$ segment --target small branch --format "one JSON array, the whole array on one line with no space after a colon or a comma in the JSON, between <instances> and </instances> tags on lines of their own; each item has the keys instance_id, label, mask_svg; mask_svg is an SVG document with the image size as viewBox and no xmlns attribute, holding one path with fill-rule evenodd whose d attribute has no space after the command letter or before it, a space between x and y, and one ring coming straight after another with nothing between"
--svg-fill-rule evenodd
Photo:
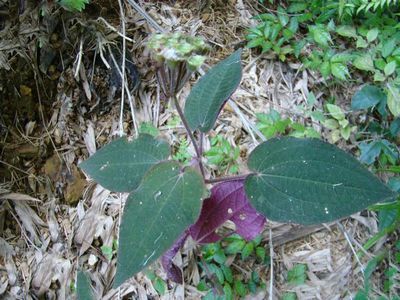
<instances>
[{"instance_id":1,"label":"small branch","mask_svg":"<svg viewBox=\"0 0 400 300\"><path fill-rule=\"evenodd\" d=\"M177 95L173 96L174 103L179 115L190 138L195 150L197 158L198 158L199 162L200 170L202 174L203 178L205 178L204 169L202 162L202 159L201 152L197 144L192 131L191 131L186 119L181 108L177 98L176 96Z\"/></svg>"},{"instance_id":2,"label":"small branch","mask_svg":"<svg viewBox=\"0 0 400 300\"><path fill-rule=\"evenodd\" d=\"M210 184L213 183L223 182L237 180L242 180L246 178L250 175L254 175L256 173L249 173L249 174L234 176L229 176L212 179L206 179L205 182L206 183Z\"/></svg>"},{"instance_id":3,"label":"small branch","mask_svg":"<svg viewBox=\"0 0 400 300\"><path fill-rule=\"evenodd\" d=\"M121 102L120 109L119 130L119 135L122 136L124 135L123 120L124 101L125 99L125 88L124 90L125 82L125 75L126 69L125 71L126 50L126 41L124 38L122 42L123 43L122 48L122 57L121 74L122 72L121 79L122 83L121 84L122 87L121 92ZM122 33L125 37L126 32L125 31L125 18L123 5L121 0L118 0L120 11L121 25L122 29Z\"/></svg>"},{"instance_id":4,"label":"small branch","mask_svg":"<svg viewBox=\"0 0 400 300\"><path fill-rule=\"evenodd\" d=\"M200 153L202 157L204 149L203 141L204 137L204 133L202 132L200 132L199 139L200 140L199 143Z\"/></svg>"},{"instance_id":5,"label":"small branch","mask_svg":"<svg viewBox=\"0 0 400 300\"><path fill-rule=\"evenodd\" d=\"M137 3L133 0L128 0L128 2L142 17L146 19L146 20L149 24L151 26L158 32L165 32L165 31L145 10Z\"/></svg>"},{"instance_id":6,"label":"small branch","mask_svg":"<svg viewBox=\"0 0 400 300\"><path fill-rule=\"evenodd\" d=\"M360 260L354 248L350 239L349 235L343 225L338 221L336 223L338 227L344 236L355 258L360 268L362 274L364 275L365 270L363 265Z\"/></svg>"},{"instance_id":7,"label":"small branch","mask_svg":"<svg viewBox=\"0 0 400 300\"><path fill-rule=\"evenodd\" d=\"M75 72L74 74L74 78L78 78L79 70L81 66L81 64L83 53L83 41L81 38L80 43L80 45L78 55L76 61L77 61L76 66Z\"/></svg>"},{"instance_id":8,"label":"small branch","mask_svg":"<svg viewBox=\"0 0 400 300\"><path fill-rule=\"evenodd\" d=\"M274 254L272 240L272 230L273 229L269 228L269 239L270 257L270 276L269 295L269 300L273 300L273 279L274 275L273 266L273 262Z\"/></svg>"}]
</instances>

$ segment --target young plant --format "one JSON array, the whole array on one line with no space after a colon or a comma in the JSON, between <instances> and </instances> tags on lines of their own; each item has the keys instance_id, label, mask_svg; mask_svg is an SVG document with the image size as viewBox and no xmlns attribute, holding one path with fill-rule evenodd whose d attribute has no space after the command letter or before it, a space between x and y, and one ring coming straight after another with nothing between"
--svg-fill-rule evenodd
<instances>
[{"instance_id":1,"label":"young plant","mask_svg":"<svg viewBox=\"0 0 400 300\"><path fill-rule=\"evenodd\" d=\"M288 54L295 53L298 57L298 42L296 47L296 45L293 38L297 31L299 26L297 17L290 17L280 5L276 15L270 13L266 14L260 14L254 18L261 22L255 28L250 28L246 38L248 41L247 48L261 47L263 53L271 50L278 56L280 60L285 61Z\"/></svg>"},{"instance_id":2,"label":"young plant","mask_svg":"<svg viewBox=\"0 0 400 300\"><path fill-rule=\"evenodd\" d=\"M184 79L192 67L188 61L201 43L196 39L178 38L176 34L163 34L155 38L157 47L151 44L150 49L154 50L161 71L159 79L165 93L173 102L196 152L190 166L183 167L179 162L170 159L169 145L164 141L145 134L135 138L122 137L105 146L79 166L101 185L110 190L130 193L125 205L120 226L116 273L114 283L115 288L132 276L150 265L163 253L162 262L169 278L177 282L183 282L182 270L171 261L189 235L195 241L202 244L219 241L221 237L216 233L216 229L229 219L236 225L236 232L248 241L254 238L264 229L265 217L275 221L297 223L306 225L332 221L359 211L374 203L392 201L398 196L350 155L334 146L318 139L286 137L274 138L260 144L251 152L247 162L249 172L235 177L206 178L202 144L196 139L211 131L224 104L240 83L242 70L240 49L210 69L193 87L187 99L183 111L177 95ZM174 55L180 51L186 52L185 56ZM209 192L206 184L213 184Z\"/></svg>"},{"instance_id":3,"label":"young plant","mask_svg":"<svg viewBox=\"0 0 400 300\"><path fill-rule=\"evenodd\" d=\"M326 119L323 123L325 127L331 130L331 134L330 139L333 144L340 140L341 137L346 140L350 139L350 134L358 129L356 126L351 126L349 122L346 118L344 113L340 107L336 105L332 104L327 104L326 107L332 118Z\"/></svg>"},{"instance_id":4,"label":"young plant","mask_svg":"<svg viewBox=\"0 0 400 300\"><path fill-rule=\"evenodd\" d=\"M264 248L260 246L261 238L260 236L251 241L247 241L237 234L234 234L218 242L205 245L201 248L202 263L198 263L204 272L208 274L209 279L203 279L198 285L199 291L208 291L207 295L202 299L217 299L223 295L224 299L235 299L239 297L243 298L250 293L255 293L259 289L265 289L265 284L260 279L258 271L253 271L250 278L244 278L243 274L238 274L229 263L228 257L240 254L242 261L252 255L256 255L257 260L265 261L266 257Z\"/></svg>"},{"instance_id":5,"label":"young plant","mask_svg":"<svg viewBox=\"0 0 400 300\"><path fill-rule=\"evenodd\" d=\"M228 140L224 138L220 135L215 135L217 136L211 138L211 149L204 153L205 157L207 158L209 163L215 168L219 169L220 173L227 171L231 174L237 173L239 168L237 161L240 155L240 150L238 147L234 147L230 144Z\"/></svg>"},{"instance_id":6,"label":"young plant","mask_svg":"<svg viewBox=\"0 0 400 300\"><path fill-rule=\"evenodd\" d=\"M271 110L271 112L267 114L260 113L256 114L258 121L257 126L259 129L267 139L285 134L287 133L290 136L297 137L301 137L320 138L320 134L315 130L311 127L305 126L299 123L293 122L290 118L282 119L279 113L275 110ZM313 118L311 112L310 116Z\"/></svg>"}]
</instances>

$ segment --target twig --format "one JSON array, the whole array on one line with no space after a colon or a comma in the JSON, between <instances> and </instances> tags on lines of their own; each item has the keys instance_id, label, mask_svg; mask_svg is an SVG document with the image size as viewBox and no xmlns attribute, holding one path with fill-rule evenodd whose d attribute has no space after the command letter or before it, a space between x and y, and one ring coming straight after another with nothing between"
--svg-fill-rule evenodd
<instances>
[{"instance_id":1,"label":"twig","mask_svg":"<svg viewBox=\"0 0 400 300\"><path fill-rule=\"evenodd\" d=\"M124 39L128 41L134 43L132 42L136 42L134 40L126 36L126 34L120 32L114 27L105 20L104 18L100 17L96 20L102 21L102 22L110 29L115 32Z\"/></svg>"},{"instance_id":2,"label":"twig","mask_svg":"<svg viewBox=\"0 0 400 300\"><path fill-rule=\"evenodd\" d=\"M123 89L124 87L127 93L129 103L132 117L133 124L136 136L138 135L138 129L133 102L132 96L130 93L128 85L126 81L123 83L125 83L124 86L120 87ZM110 56L118 73L121 77L122 79L122 73L114 57L110 48L110 46L108 50L109 50Z\"/></svg>"},{"instance_id":3,"label":"twig","mask_svg":"<svg viewBox=\"0 0 400 300\"><path fill-rule=\"evenodd\" d=\"M266 139L262 133L251 123L241 111L240 109L233 100L229 99L228 103L239 117L247 129L253 140L253 141L256 145L259 144L253 133L253 131L256 133L259 138L263 141L267 140Z\"/></svg>"},{"instance_id":4,"label":"twig","mask_svg":"<svg viewBox=\"0 0 400 300\"><path fill-rule=\"evenodd\" d=\"M83 41L81 38L80 43L79 50L78 54L76 67L75 71L74 78L77 78L78 76L81 64L81 62L83 54Z\"/></svg>"},{"instance_id":5,"label":"twig","mask_svg":"<svg viewBox=\"0 0 400 300\"><path fill-rule=\"evenodd\" d=\"M364 275L364 271L365 271L363 266L352 244L349 236L343 225L339 222L336 222L337 225L340 230L343 234L350 247L350 248L354 255L356 260L360 267L360 269L363 275Z\"/></svg>"},{"instance_id":6,"label":"twig","mask_svg":"<svg viewBox=\"0 0 400 300\"><path fill-rule=\"evenodd\" d=\"M125 96L125 88L124 90L125 82L125 75L126 69L125 71L126 50L126 41L123 37L122 42L122 53L121 74L122 85L121 94L121 103L120 108L119 129L119 135L122 136L124 135L123 122L123 112ZM123 6L121 0L118 0L119 7L120 9L120 13L122 32L122 33L124 37L126 32L125 25L125 18Z\"/></svg>"},{"instance_id":7,"label":"twig","mask_svg":"<svg viewBox=\"0 0 400 300\"><path fill-rule=\"evenodd\" d=\"M148 23L158 32L165 32L165 30L150 16L147 13L140 5L133 0L127 0L130 5L144 18L145 18Z\"/></svg>"},{"instance_id":8,"label":"twig","mask_svg":"<svg viewBox=\"0 0 400 300\"><path fill-rule=\"evenodd\" d=\"M274 251L273 253L272 235L272 230L273 229L269 228L269 239L270 257L270 278L269 295L269 300L273 300L273 278L274 274L273 269L273 259Z\"/></svg>"},{"instance_id":9,"label":"twig","mask_svg":"<svg viewBox=\"0 0 400 300\"><path fill-rule=\"evenodd\" d=\"M25 174L29 176L33 176L36 179L38 179L35 175L24 170L14 166L4 161L0 160L0 164L3 164L9 167Z\"/></svg>"}]
</instances>

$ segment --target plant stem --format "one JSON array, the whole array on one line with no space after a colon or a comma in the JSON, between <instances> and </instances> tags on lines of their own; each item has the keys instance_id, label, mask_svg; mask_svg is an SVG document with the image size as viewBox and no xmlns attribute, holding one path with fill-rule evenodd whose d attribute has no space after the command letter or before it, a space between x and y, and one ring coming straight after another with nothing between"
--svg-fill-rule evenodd
<instances>
[{"instance_id":1,"label":"plant stem","mask_svg":"<svg viewBox=\"0 0 400 300\"><path fill-rule=\"evenodd\" d=\"M199 145L201 157L203 154L203 149L204 151L203 145L203 141L204 133L202 132L200 132L199 139L200 140Z\"/></svg>"},{"instance_id":2,"label":"plant stem","mask_svg":"<svg viewBox=\"0 0 400 300\"><path fill-rule=\"evenodd\" d=\"M237 180L241 180L246 178L248 176L256 174L254 173L249 173L249 174L234 176L229 176L212 179L207 179L206 178L205 183L210 183L208 184L214 183L230 181Z\"/></svg>"},{"instance_id":3,"label":"plant stem","mask_svg":"<svg viewBox=\"0 0 400 300\"><path fill-rule=\"evenodd\" d=\"M202 154L197 144L192 131L191 131L186 119L181 108L177 98L175 94L173 97L174 103L179 115L190 138L196 153L198 159L200 170L201 173L203 178L205 179L205 174L203 165L202 160Z\"/></svg>"}]
</instances>

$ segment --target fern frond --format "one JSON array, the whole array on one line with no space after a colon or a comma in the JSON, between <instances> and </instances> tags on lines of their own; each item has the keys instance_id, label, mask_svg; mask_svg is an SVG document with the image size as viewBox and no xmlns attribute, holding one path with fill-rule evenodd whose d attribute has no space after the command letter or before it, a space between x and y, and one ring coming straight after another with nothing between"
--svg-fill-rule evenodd
<instances>
[{"instance_id":1,"label":"fern frond","mask_svg":"<svg viewBox=\"0 0 400 300\"><path fill-rule=\"evenodd\" d=\"M388 9L397 5L400 3L399 0L362 0L362 2L358 8L357 13L363 12L365 13L371 11L375 12L378 8L384 9Z\"/></svg>"},{"instance_id":2,"label":"fern frond","mask_svg":"<svg viewBox=\"0 0 400 300\"><path fill-rule=\"evenodd\" d=\"M66 9L72 11L77 11L81 12L85 7L85 5L89 3L89 0L59 0L58 3Z\"/></svg>"}]
</instances>

